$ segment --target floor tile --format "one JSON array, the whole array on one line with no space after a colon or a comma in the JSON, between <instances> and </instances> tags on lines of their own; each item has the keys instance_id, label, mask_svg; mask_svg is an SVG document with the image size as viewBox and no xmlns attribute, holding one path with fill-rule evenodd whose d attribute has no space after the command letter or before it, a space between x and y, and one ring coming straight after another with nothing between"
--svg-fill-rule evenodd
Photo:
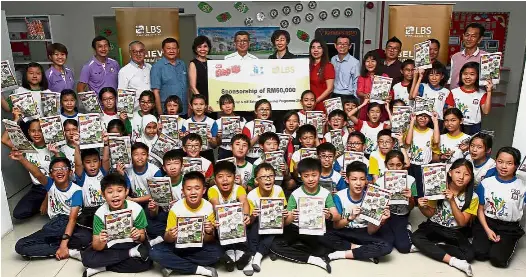
<instances>
[{"instance_id":1,"label":"floor tile","mask_svg":"<svg viewBox=\"0 0 526 277\"><path fill-rule=\"evenodd\" d=\"M43 277L54 277L62 268L66 264L67 260L58 261L51 259L41 259L37 260L33 260L15 277L36 277L34 276ZM73 277L76 275L72 273Z\"/></svg>"}]
</instances>

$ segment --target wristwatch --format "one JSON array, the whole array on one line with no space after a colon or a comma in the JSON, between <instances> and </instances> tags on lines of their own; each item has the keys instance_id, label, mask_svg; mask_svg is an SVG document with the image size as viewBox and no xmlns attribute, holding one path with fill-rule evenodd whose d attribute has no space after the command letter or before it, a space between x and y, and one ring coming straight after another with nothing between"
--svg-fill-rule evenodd
<instances>
[{"instance_id":1,"label":"wristwatch","mask_svg":"<svg viewBox=\"0 0 526 277\"><path fill-rule=\"evenodd\" d=\"M61 239L64 240L68 240L72 237L71 236L67 234L63 234Z\"/></svg>"}]
</instances>

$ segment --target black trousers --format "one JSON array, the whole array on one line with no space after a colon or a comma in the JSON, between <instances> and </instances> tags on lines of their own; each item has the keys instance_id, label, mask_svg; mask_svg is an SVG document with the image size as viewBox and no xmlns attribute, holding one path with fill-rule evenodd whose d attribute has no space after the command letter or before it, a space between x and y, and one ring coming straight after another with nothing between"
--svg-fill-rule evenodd
<instances>
[{"instance_id":1,"label":"black trousers","mask_svg":"<svg viewBox=\"0 0 526 277\"><path fill-rule=\"evenodd\" d=\"M344 228L342 229L333 229L326 233L322 240L323 244L333 252L336 251L346 251L351 250L351 243L357 244L361 246L352 250L355 259L362 260L381 257L389 254L392 250L392 245L388 243L377 235L371 235L367 232L367 228Z\"/></svg>"},{"instance_id":2,"label":"black trousers","mask_svg":"<svg viewBox=\"0 0 526 277\"><path fill-rule=\"evenodd\" d=\"M282 236L276 236L270 249L271 252L282 258L300 263L307 263L309 257L311 256L324 257L329 253L327 248L321 244L321 236L305 235L299 233L299 227L293 224L290 224L284 228L284 232Z\"/></svg>"},{"instance_id":3,"label":"black trousers","mask_svg":"<svg viewBox=\"0 0 526 277\"><path fill-rule=\"evenodd\" d=\"M129 255L129 250L137 245L136 243L123 243L114 245L110 248L106 248L101 251L97 251L90 247L81 253L83 265L88 268L93 268L106 267L106 270L121 273L136 273L149 270L153 265L151 259L145 262L139 258L131 258Z\"/></svg>"},{"instance_id":4,"label":"black trousers","mask_svg":"<svg viewBox=\"0 0 526 277\"><path fill-rule=\"evenodd\" d=\"M168 216L168 212L164 211L160 207L158 213L156 216L151 216L147 208L144 210L147 216L148 225L146 228L147 233L149 238L152 239L156 238L159 236L164 237L164 235L167 223Z\"/></svg>"},{"instance_id":5,"label":"black trousers","mask_svg":"<svg viewBox=\"0 0 526 277\"><path fill-rule=\"evenodd\" d=\"M508 267L509 263L518 243L519 239L525 234L518 222L507 222L486 217L487 226L500 237L500 241L496 243L489 240L487 235L483 227L477 219L473 226L473 247L476 259L482 261L489 260L493 266L503 268Z\"/></svg>"},{"instance_id":6,"label":"black trousers","mask_svg":"<svg viewBox=\"0 0 526 277\"><path fill-rule=\"evenodd\" d=\"M420 165L416 165L411 163L409 168L408 169L408 174L413 177L415 178L418 197L423 197L424 195L423 183L422 178L422 169Z\"/></svg>"},{"instance_id":7,"label":"black trousers","mask_svg":"<svg viewBox=\"0 0 526 277\"><path fill-rule=\"evenodd\" d=\"M252 255L259 253L263 256L267 255L270 251L275 235L267 234L269 235L259 235L259 222L257 218L252 224L248 226L247 231L247 236L248 246L250 251Z\"/></svg>"},{"instance_id":8,"label":"black trousers","mask_svg":"<svg viewBox=\"0 0 526 277\"><path fill-rule=\"evenodd\" d=\"M405 254L410 252L411 247L412 243L411 238L411 232L407 228L409 214L405 215L399 215L391 213L390 217L382 227L378 230L377 234L385 241L391 245L398 250L398 252Z\"/></svg>"},{"instance_id":9,"label":"black trousers","mask_svg":"<svg viewBox=\"0 0 526 277\"><path fill-rule=\"evenodd\" d=\"M39 184L33 184L29 191L21 198L15 207L13 211L13 217L20 220L29 218L35 215L40 213L40 208L42 203L45 199L47 192L44 186Z\"/></svg>"},{"instance_id":10,"label":"black trousers","mask_svg":"<svg viewBox=\"0 0 526 277\"><path fill-rule=\"evenodd\" d=\"M93 226L93 222L95 213L96 211L99 207L84 207L83 206L81 215L79 215L77 221L77 225L87 228L91 230Z\"/></svg>"},{"instance_id":11,"label":"black trousers","mask_svg":"<svg viewBox=\"0 0 526 277\"><path fill-rule=\"evenodd\" d=\"M429 220L420 224L417 231L412 234L412 243L418 248L421 253L438 261L442 261L445 255L448 254L459 259L470 262L474 260L474 251L468 239L460 229L455 229L444 227ZM446 244L436 244L439 242L442 242Z\"/></svg>"}]
</instances>

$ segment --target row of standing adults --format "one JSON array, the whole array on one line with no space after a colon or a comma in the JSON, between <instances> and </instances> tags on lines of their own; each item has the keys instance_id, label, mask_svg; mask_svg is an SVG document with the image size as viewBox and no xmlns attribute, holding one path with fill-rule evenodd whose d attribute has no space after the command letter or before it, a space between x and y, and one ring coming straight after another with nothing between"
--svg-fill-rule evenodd
<instances>
[{"instance_id":1,"label":"row of standing adults","mask_svg":"<svg viewBox=\"0 0 526 277\"><path fill-rule=\"evenodd\" d=\"M130 62L121 68L117 61L108 57L110 46L109 42L104 36L96 36L91 43L95 54L82 68L76 88L78 92L91 90L98 92L104 87L112 87L116 89L134 89L139 94L145 90L152 90L156 98L156 110L162 115L163 102L169 95L177 95L183 102L183 113L187 113L189 96L193 94L202 94L209 100L207 74L208 55L212 47L211 42L206 36L195 37L192 47L195 57L187 66L179 57L180 51L179 42L173 38L167 38L162 41L163 57L152 65L145 62L147 52L143 43L135 40L129 44ZM353 95L363 99L363 93L371 88L366 68L371 66L371 59L363 59L361 63L349 53L351 43L350 38L342 35L338 37L334 43L338 54L329 59L327 45L322 39L312 39L309 48L310 72L310 87L316 96L316 110L323 110L323 101L331 97ZM453 55L451 59L450 89L458 87L458 73L464 64L471 61L479 61L482 51L478 47L484 33L484 27L476 22L466 26L463 36L463 50ZM68 53L67 48L59 43L53 43L48 50L48 56L52 63L46 74L50 90L59 92L65 89L73 89L75 83L73 71L65 65ZM396 80L401 78L401 63L398 59L403 43L396 37L392 37L386 42L385 50L377 49L365 55L374 57L374 62L380 62L381 72ZM224 60L246 60L257 59L257 57L249 53L250 43L250 33L238 30L234 37L235 52L226 56ZM268 59L289 59L297 57L289 52L290 34L284 30L277 30L272 34L271 41L276 50ZM440 41L431 38L430 57L432 62L436 62L440 49ZM282 112L275 111L273 117L277 126L281 125ZM252 113L239 113L248 119L252 118ZM214 112L210 107L208 112Z\"/></svg>"}]
</instances>

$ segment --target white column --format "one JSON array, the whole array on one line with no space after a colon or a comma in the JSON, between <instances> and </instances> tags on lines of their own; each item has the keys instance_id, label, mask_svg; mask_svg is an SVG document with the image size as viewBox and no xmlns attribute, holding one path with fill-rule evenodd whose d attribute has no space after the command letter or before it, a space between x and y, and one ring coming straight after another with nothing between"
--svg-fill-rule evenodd
<instances>
[{"instance_id":1,"label":"white column","mask_svg":"<svg viewBox=\"0 0 526 277\"><path fill-rule=\"evenodd\" d=\"M513 146L521 151L522 157L526 156L526 63L525 63L520 94L519 107L518 105L517 115L514 134L513 141Z\"/></svg>"},{"instance_id":2,"label":"white column","mask_svg":"<svg viewBox=\"0 0 526 277\"><path fill-rule=\"evenodd\" d=\"M6 193L4 187L3 176L1 170L0 172L0 190L1 204L0 208L1 212L1 237L13 230L13 226L10 212L7 199Z\"/></svg>"}]
</instances>

